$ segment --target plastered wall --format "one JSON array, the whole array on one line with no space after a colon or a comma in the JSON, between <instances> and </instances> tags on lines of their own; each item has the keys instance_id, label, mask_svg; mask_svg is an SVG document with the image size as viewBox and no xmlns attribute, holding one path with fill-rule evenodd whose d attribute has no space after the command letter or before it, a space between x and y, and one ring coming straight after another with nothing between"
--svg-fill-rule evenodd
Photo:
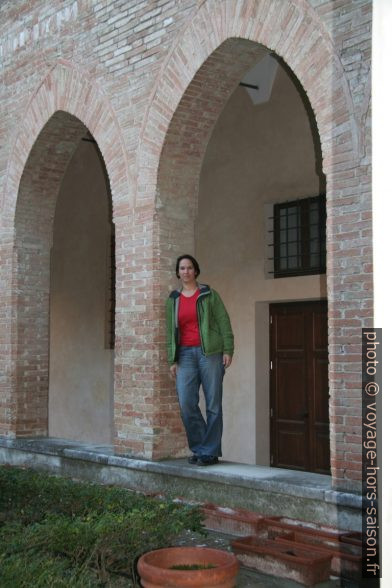
<instances>
[{"instance_id":1,"label":"plastered wall","mask_svg":"<svg viewBox=\"0 0 392 588\"><path fill-rule=\"evenodd\" d=\"M105 301L108 273L107 257L110 235L109 212L109 197L103 168L94 144L81 141L69 165L61 185L56 208L51 264L50 328L49 409L49 436L99 443L110 443L112 439L113 413L113 351L105 348Z\"/></svg>"},{"instance_id":2,"label":"plastered wall","mask_svg":"<svg viewBox=\"0 0 392 588\"><path fill-rule=\"evenodd\" d=\"M201 281L206 281L220 292L231 316L236 346L234 362L225 377L224 398L224 429L223 450L225 459L249 463L269 464L269 351L268 302L326 298L325 276L314 276L274 279L265 272L265 226L266 204L317 195L325 189L320 162L320 149L315 135L314 120L289 73L279 65L271 97L267 103L254 106L245 88L238 88L233 94L217 122L206 152L200 178L200 182L196 253L202 269Z\"/></svg>"},{"instance_id":3,"label":"plastered wall","mask_svg":"<svg viewBox=\"0 0 392 588\"><path fill-rule=\"evenodd\" d=\"M180 456L186 451L173 383L169 378L166 360L164 302L173 279L173 264L179 250L194 246L193 225L201 163L209 136L224 105L254 58L267 50L276 53L298 76L316 114L323 150L323 168L327 177L327 264L329 311L329 348L331 467L334 489L359 489L361 479L360 352L361 328L372 325L372 212L370 188L371 140L370 80L372 2L368 0L291 0L287 2L261 2L257 0L162 0L122 2L115 0L19 0L0 3L1 20L0 43L1 78L0 231L0 434L10 436L47 435L49 250L51 213L63 169L79 132L70 120L53 121L61 110L81 121L98 143L110 180L116 235L116 338L114 384L114 442L116 449L149 459ZM271 284L258 277L259 259L243 257L251 244L247 234L236 265L235 280L251 274L249 305L272 297ZM229 239L224 247L210 247L213 276L205 263L205 277L220 288L231 304L239 306L240 294L232 292L233 268L225 281L216 260L234 252ZM236 361L250 382L255 369L242 361L239 354L251 352L255 335L254 310L247 314L250 339L238 340ZM227 212L229 224L236 215L243 231L247 221L240 207L211 207L211 223ZM238 178L241 198L245 181L253 178L252 152ZM33 193L24 183L26 168L34 176ZM231 136L232 149L241 150L240 133ZM280 115L281 128L290 123L283 108ZM49 135L42 144L41 131L49 122ZM247 206L255 219L258 209L253 201ZM265 150L255 160L259 167L267 154ZM284 138L293 146L295 130ZM228 224L237 247L242 242ZM37 158L29 158L37 145ZM284 297L295 296L286 288Z\"/></svg>"}]
</instances>

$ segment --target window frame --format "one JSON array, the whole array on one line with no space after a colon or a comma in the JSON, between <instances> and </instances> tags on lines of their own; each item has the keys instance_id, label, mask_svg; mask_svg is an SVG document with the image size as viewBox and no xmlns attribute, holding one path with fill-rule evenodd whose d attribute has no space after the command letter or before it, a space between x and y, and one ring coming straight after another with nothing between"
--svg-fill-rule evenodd
<instances>
[{"instance_id":1,"label":"window frame","mask_svg":"<svg viewBox=\"0 0 392 588\"><path fill-rule=\"evenodd\" d=\"M307 275L326 274L326 197L324 193L319 195L282 203L275 203L273 211L273 269L274 278L291 277ZM288 222L285 228L281 229L281 211L290 208L297 208L296 214L299 216L299 222L292 227L288 227ZM310 237L311 222L310 224L311 203L318 203L317 212L318 210L317 237ZM294 268L288 268L288 262L289 258L295 256L299 259L299 264ZM288 240L288 231L297 229L298 235L297 240L293 241ZM318 253L311 252L310 247L310 243L317 238L318 248ZM297 253L293 255L289 254L288 247L289 244L297 244ZM318 255L319 259L317 266L311 266L311 255ZM284 229L286 232L287 238L286 242L282 242L280 235ZM281 247L286 243L286 255L281 255ZM287 267L282 269L282 260L286 260Z\"/></svg>"}]
</instances>

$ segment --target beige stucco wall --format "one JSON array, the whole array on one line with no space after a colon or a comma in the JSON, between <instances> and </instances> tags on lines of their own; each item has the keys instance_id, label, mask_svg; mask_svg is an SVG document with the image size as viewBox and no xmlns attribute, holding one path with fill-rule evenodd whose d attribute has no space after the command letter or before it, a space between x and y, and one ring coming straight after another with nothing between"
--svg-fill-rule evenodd
<instances>
[{"instance_id":1,"label":"beige stucco wall","mask_svg":"<svg viewBox=\"0 0 392 588\"><path fill-rule=\"evenodd\" d=\"M209 283L220 292L230 313L234 330L236 347L234 363L225 376L224 395L224 427L223 450L225 459L249 463L269 464L269 357L268 302L326 298L325 277L316 276L270 279L265 270L265 242L266 204L316 195L324 188L320 168L320 157L315 146L311 127L303 99L287 72L279 66L269 103L254 106L245 88L238 88L233 94L217 122L206 152L200 178L199 207L196 231L196 254L202 269L200 280Z\"/></svg>"},{"instance_id":2,"label":"beige stucco wall","mask_svg":"<svg viewBox=\"0 0 392 588\"><path fill-rule=\"evenodd\" d=\"M107 278L107 258L110 236L109 211L109 199L104 172L94 144L82 140L69 165L61 186L56 209L51 265L49 418L49 435L59 437L97 443L109 443L112 437L113 407L113 351L105 348L105 302Z\"/></svg>"}]
</instances>

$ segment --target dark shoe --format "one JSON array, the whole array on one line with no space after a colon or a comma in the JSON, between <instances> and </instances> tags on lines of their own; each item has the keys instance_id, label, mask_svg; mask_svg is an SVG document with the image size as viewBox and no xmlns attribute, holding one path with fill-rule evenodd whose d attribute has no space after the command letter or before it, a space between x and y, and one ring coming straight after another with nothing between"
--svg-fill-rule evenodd
<instances>
[{"instance_id":1,"label":"dark shoe","mask_svg":"<svg viewBox=\"0 0 392 588\"><path fill-rule=\"evenodd\" d=\"M196 454L191 455L193 456L188 457L188 463L193 465L197 464L199 458L198 457Z\"/></svg>"},{"instance_id":2,"label":"dark shoe","mask_svg":"<svg viewBox=\"0 0 392 588\"><path fill-rule=\"evenodd\" d=\"M199 466L207 466L217 464L219 461L218 457L214 456L205 455L198 457L197 464Z\"/></svg>"}]
</instances>

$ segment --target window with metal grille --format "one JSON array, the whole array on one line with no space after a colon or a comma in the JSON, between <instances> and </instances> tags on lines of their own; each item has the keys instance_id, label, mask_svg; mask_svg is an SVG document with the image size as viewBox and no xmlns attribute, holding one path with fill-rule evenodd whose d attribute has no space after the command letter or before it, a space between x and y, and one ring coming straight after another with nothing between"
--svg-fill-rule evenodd
<instances>
[{"instance_id":1,"label":"window with metal grille","mask_svg":"<svg viewBox=\"0 0 392 588\"><path fill-rule=\"evenodd\" d=\"M320 196L303 199L286 203L275 204L273 216L273 272L275 278L293 276L325 273L326 269L326 205L325 194Z\"/></svg>"}]
</instances>

